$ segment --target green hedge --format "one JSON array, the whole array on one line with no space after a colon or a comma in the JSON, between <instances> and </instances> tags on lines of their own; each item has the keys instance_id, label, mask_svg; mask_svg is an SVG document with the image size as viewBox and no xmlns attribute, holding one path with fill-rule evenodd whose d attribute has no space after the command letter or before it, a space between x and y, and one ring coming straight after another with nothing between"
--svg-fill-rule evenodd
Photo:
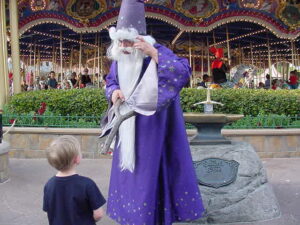
<instances>
[{"instance_id":1,"label":"green hedge","mask_svg":"<svg viewBox=\"0 0 300 225\"><path fill-rule=\"evenodd\" d=\"M10 101L8 105L8 110L12 113L20 114L25 113L29 113L33 111L37 111L39 108L41 103L44 102L47 104L47 110L52 112L56 115L84 116L85 115L102 115L105 111L107 107L107 102L103 90L95 89L89 89L84 89L58 90L48 90L25 92L21 93L13 96Z\"/></svg>"},{"instance_id":2,"label":"green hedge","mask_svg":"<svg viewBox=\"0 0 300 225\"><path fill-rule=\"evenodd\" d=\"M270 114L289 115L292 116L296 115L300 115L300 90L263 90L259 89L255 90L251 89L215 89L211 91L211 99L215 101L220 102L224 104L224 106L214 105L214 112L218 112L234 114L241 114L255 116L259 114L267 115ZM183 89L181 93L181 101L184 112L203 112L203 105L193 106L193 104L200 101L204 101L206 98L206 90L200 89L201 90L193 89Z\"/></svg>"},{"instance_id":3,"label":"green hedge","mask_svg":"<svg viewBox=\"0 0 300 225\"><path fill-rule=\"evenodd\" d=\"M57 115L83 116L84 115L102 115L105 111L107 107L107 102L103 91L98 89L74 89L70 90L58 90L38 91L26 92L19 94L13 96L8 105L9 112L19 114L32 112L37 110L42 102L46 102L48 110ZM218 112L256 116L260 114L266 115L271 114L288 115L292 116L296 115L300 115L300 90L267 90L237 89L216 89L211 91L212 100L226 104L223 106L215 105L215 112ZM182 107L185 112L203 112L203 105L193 106L193 103L206 100L206 90L189 89L182 89L181 96Z\"/></svg>"}]
</instances>

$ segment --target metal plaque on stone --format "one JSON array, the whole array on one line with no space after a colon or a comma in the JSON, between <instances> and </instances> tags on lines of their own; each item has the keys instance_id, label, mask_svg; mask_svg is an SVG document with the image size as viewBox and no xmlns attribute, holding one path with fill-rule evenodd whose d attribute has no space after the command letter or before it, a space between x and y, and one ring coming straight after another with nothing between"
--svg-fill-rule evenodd
<instances>
[{"instance_id":1,"label":"metal plaque on stone","mask_svg":"<svg viewBox=\"0 0 300 225\"><path fill-rule=\"evenodd\" d=\"M208 158L203 160L195 162L194 161L194 166L196 171L197 179L199 183L200 184L206 186L217 188L224 186L226 186L232 183L236 180L239 164L239 163L234 160L226 160L218 158Z\"/></svg>"}]
</instances>

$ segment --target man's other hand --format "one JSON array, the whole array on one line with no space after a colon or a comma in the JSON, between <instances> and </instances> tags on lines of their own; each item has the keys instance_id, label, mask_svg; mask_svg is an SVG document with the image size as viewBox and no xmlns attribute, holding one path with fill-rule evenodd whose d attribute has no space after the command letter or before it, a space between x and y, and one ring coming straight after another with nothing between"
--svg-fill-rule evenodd
<instances>
[{"instance_id":1,"label":"man's other hand","mask_svg":"<svg viewBox=\"0 0 300 225\"><path fill-rule=\"evenodd\" d=\"M114 105L115 103L117 100L117 99L121 99L123 103L124 100L125 102L125 98L121 90L117 89L119 90L115 90L112 95L112 101Z\"/></svg>"}]
</instances>

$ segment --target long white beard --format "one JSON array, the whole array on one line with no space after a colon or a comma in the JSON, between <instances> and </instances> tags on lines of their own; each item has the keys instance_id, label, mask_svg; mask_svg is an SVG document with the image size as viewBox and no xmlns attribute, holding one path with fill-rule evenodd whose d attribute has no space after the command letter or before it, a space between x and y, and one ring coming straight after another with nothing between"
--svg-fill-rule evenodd
<instances>
[{"instance_id":1,"label":"long white beard","mask_svg":"<svg viewBox=\"0 0 300 225\"><path fill-rule=\"evenodd\" d=\"M129 98L138 82L142 68L144 55L136 51L135 53L126 55L121 53L118 57L118 76L120 88L125 97L125 102L121 105L120 110L121 114L124 114L131 110L129 106L126 104L126 100ZM120 145L120 167L122 171L127 169L131 172L133 172L135 167L135 116L124 121L119 128L119 141L118 145Z\"/></svg>"}]
</instances>

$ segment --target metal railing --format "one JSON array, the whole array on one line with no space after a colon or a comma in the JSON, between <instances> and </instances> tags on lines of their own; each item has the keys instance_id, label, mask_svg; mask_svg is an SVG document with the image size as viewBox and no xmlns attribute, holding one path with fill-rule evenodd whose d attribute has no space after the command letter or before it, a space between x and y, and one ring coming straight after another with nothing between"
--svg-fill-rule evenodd
<instances>
[{"instance_id":1,"label":"metal railing","mask_svg":"<svg viewBox=\"0 0 300 225\"><path fill-rule=\"evenodd\" d=\"M71 116L69 115L65 116L57 115L59 116L39 115L26 115L8 114L4 114L3 117L3 125L6 126L11 126L11 125L16 119L15 127L46 127L69 128L99 128L99 126L101 118L98 116Z\"/></svg>"},{"instance_id":2,"label":"metal railing","mask_svg":"<svg viewBox=\"0 0 300 225\"><path fill-rule=\"evenodd\" d=\"M15 127L46 127L69 128L99 128L101 117L99 116L72 116L68 115L66 116L32 115L2 114L2 122L3 126L11 126L15 119L16 120ZM292 116L270 115L260 115L255 117L251 116L247 116L242 119L231 124L225 126L224 129L267 129L300 128L300 116ZM191 124L186 123L186 129L195 129L195 127Z\"/></svg>"}]
</instances>

